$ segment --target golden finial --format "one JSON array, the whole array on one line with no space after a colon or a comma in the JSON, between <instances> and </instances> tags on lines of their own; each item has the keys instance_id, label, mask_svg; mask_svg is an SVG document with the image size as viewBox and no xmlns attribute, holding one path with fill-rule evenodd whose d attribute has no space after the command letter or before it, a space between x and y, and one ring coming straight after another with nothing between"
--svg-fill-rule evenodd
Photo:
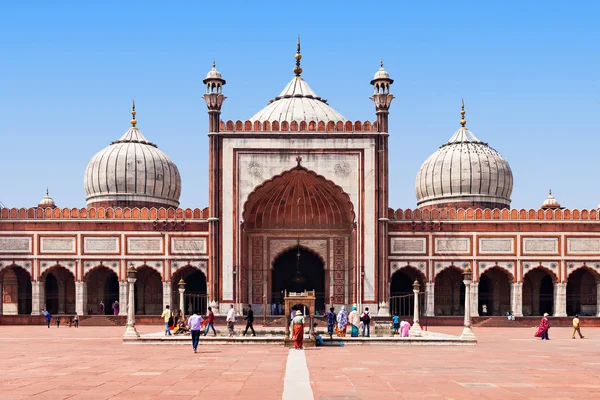
<instances>
[{"instance_id":1,"label":"golden finial","mask_svg":"<svg viewBox=\"0 0 600 400\"><path fill-rule=\"evenodd\" d=\"M463 128L465 127L466 123L465 116L465 112L464 99L462 99L461 110L461 118L460 123Z\"/></svg>"},{"instance_id":2,"label":"golden finial","mask_svg":"<svg viewBox=\"0 0 600 400\"><path fill-rule=\"evenodd\" d=\"M132 113L132 117L131 121L132 127L135 127L137 123L136 119L135 102L136 101L132 100L132 110L131 115Z\"/></svg>"},{"instance_id":3,"label":"golden finial","mask_svg":"<svg viewBox=\"0 0 600 400\"><path fill-rule=\"evenodd\" d=\"M302 58L301 51L300 36L298 36L297 47L297 54L295 55L296 65L293 71L298 78L300 76L302 72L302 68L300 66L300 62Z\"/></svg>"}]
</instances>

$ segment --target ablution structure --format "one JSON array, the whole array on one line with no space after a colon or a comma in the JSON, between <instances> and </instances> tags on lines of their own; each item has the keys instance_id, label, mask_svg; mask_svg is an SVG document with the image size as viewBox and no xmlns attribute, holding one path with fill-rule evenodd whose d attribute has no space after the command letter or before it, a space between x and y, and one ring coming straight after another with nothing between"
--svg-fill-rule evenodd
<instances>
[{"instance_id":1,"label":"ablution structure","mask_svg":"<svg viewBox=\"0 0 600 400\"><path fill-rule=\"evenodd\" d=\"M402 311L393 299L412 293L413 281L419 281L426 315L461 315L465 305L461 272L468 266L473 272L471 307L474 316L486 308L488 315L539 315L548 312L559 317L574 313L599 315L600 265L599 209L582 210L562 208L551 193L540 208L525 210L510 209L513 175L507 160L467 128L463 103L459 129L424 162L416 178L417 209L393 209L388 206L388 138L388 125L393 81L382 63L371 81L374 121L353 121L345 117L314 92L302 76L300 45L298 41L294 74L278 96L247 120L221 120L227 83L214 64L204 80L208 110L209 162L208 208L178 209L182 183L176 164L138 130L135 109L128 132L92 157L84 176L86 208L59 208L48 193L36 207L0 209L0 258L1 314L39 314L44 307L53 313L96 313L101 300L109 313L111 304L118 299L122 316L127 310L127 269L132 266L138 271L135 292L136 314L157 315L166 304L178 305L178 282L185 281L187 303L203 312L210 304L216 312L225 313L230 305L251 304L258 313L283 300L284 291L316 290L316 309L358 304L381 316Z\"/></svg>"}]
</instances>

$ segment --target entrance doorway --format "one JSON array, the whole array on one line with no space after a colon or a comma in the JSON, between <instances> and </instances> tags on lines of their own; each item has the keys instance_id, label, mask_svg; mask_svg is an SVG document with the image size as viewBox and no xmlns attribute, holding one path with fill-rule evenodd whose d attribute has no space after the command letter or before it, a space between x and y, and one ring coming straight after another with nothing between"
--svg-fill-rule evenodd
<instances>
[{"instance_id":1,"label":"entrance doorway","mask_svg":"<svg viewBox=\"0 0 600 400\"><path fill-rule=\"evenodd\" d=\"M290 249L279 256L275 261L273 266L271 284L271 303L283 303L285 291L290 292L302 292L305 290L315 290L316 299L315 304L316 310L323 311L326 303L325 292L325 271L323 262L320 257L308 250L300 246Z\"/></svg>"},{"instance_id":2,"label":"entrance doorway","mask_svg":"<svg viewBox=\"0 0 600 400\"><path fill-rule=\"evenodd\" d=\"M420 285L420 291L424 293L425 285L425 277L419 271L414 268L409 266L395 272L392 276L390 287L390 300L389 302L391 315L405 316L409 316L413 315L414 307L414 298L413 285L416 279ZM420 300L419 304L421 312L424 314L426 313L425 304L425 297L422 295L418 296Z\"/></svg>"},{"instance_id":3,"label":"entrance doorway","mask_svg":"<svg viewBox=\"0 0 600 400\"><path fill-rule=\"evenodd\" d=\"M524 277L523 290L523 315L542 316L545 312L553 316L554 306L554 284L557 280L556 275L541 267L537 267L527 272Z\"/></svg>"},{"instance_id":4,"label":"entrance doorway","mask_svg":"<svg viewBox=\"0 0 600 400\"><path fill-rule=\"evenodd\" d=\"M509 311L511 311L510 294L510 283L513 279L504 270L499 267L492 267L484 272L480 278L478 289L478 300L479 308L478 313L482 316L504 316ZM483 306L486 305L487 314L483 314Z\"/></svg>"},{"instance_id":5,"label":"entrance doorway","mask_svg":"<svg viewBox=\"0 0 600 400\"><path fill-rule=\"evenodd\" d=\"M87 299L88 313L93 314L102 314L101 301L104 305L104 309L103 314L110 315L114 312L112 307L115 301L119 301L119 285L118 278L115 272L105 266L98 266L87 273L85 277L87 284Z\"/></svg>"}]
</instances>

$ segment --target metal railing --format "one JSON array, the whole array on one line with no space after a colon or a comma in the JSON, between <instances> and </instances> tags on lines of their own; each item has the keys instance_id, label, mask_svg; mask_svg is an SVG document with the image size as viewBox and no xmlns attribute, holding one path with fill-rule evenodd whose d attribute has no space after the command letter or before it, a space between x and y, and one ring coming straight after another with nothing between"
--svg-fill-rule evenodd
<instances>
[{"instance_id":1,"label":"metal railing","mask_svg":"<svg viewBox=\"0 0 600 400\"><path fill-rule=\"evenodd\" d=\"M205 315L207 312L208 302L208 298L207 294L203 294L185 293L184 298L185 313L189 314L190 310L189 309L191 304L192 312L197 312L202 315Z\"/></svg>"}]
</instances>

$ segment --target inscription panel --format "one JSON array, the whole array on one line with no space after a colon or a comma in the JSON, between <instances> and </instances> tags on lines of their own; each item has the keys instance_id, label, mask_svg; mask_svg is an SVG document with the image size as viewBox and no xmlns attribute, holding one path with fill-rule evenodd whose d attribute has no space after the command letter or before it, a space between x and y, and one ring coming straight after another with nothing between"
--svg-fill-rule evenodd
<instances>
[{"instance_id":1,"label":"inscription panel","mask_svg":"<svg viewBox=\"0 0 600 400\"><path fill-rule=\"evenodd\" d=\"M463 254L470 253L470 238L435 238L435 247L436 253L441 254Z\"/></svg>"},{"instance_id":2,"label":"inscription panel","mask_svg":"<svg viewBox=\"0 0 600 400\"><path fill-rule=\"evenodd\" d=\"M391 254L426 254L426 238L391 238Z\"/></svg>"},{"instance_id":3,"label":"inscription panel","mask_svg":"<svg viewBox=\"0 0 600 400\"><path fill-rule=\"evenodd\" d=\"M558 238L523 238L523 254L558 254Z\"/></svg>"},{"instance_id":4,"label":"inscription panel","mask_svg":"<svg viewBox=\"0 0 600 400\"><path fill-rule=\"evenodd\" d=\"M109 237L84 237L84 253L107 254L114 254L119 252L119 236Z\"/></svg>"},{"instance_id":5,"label":"inscription panel","mask_svg":"<svg viewBox=\"0 0 600 400\"><path fill-rule=\"evenodd\" d=\"M567 238L567 254L600 254L600 238Z\"/></svg>"},{"instance_id":6,"label":"inscription panel","mask_svg":"<svg viewBox=\"0 0 600 400\"><path fill-rule=\"evenodd\" d=\"M40 237L40 253L76 253L76 237Z\"/></svg>"},{"instance_id":7,"label":"inscription panel","mask_svg":"<svg viewBox=\"0 0 600 400\"><path fill-rule=\"evenodd\" d=\"M170 252L173 254L206 254L207 250L207 242L206 237L171 237L171 245Z\"/></svg>"},{"instance_id":8,"label":"inscription panel","mask_svg":"<svg viewBox=\"0 0 600 400\"><path fill-rule=\"evenodd\" d=\"M514 238L479 238L479 253L484 254L514 254Z\"/></svg>"},{"instance_id":9,"label":"inscription panel","mask_svg":"<svg viewBox=\"0 0 600 400\"><path fill-rule=\"evenodd\" d=\"M137 254L163 254L164 251L163 246L163 237L127 237L127 249L128 253Z\"/></svg>"},{"instance_id":10,"label":"inscription panel","mask_svg":"<svg viewBox=\"0 0 600 400\"><path fill-rule=\"evenodd\" d=\"M0 237L0 253L25 253L30 254L32 251L32 237Z\"/></svg>"}]
</instances>

